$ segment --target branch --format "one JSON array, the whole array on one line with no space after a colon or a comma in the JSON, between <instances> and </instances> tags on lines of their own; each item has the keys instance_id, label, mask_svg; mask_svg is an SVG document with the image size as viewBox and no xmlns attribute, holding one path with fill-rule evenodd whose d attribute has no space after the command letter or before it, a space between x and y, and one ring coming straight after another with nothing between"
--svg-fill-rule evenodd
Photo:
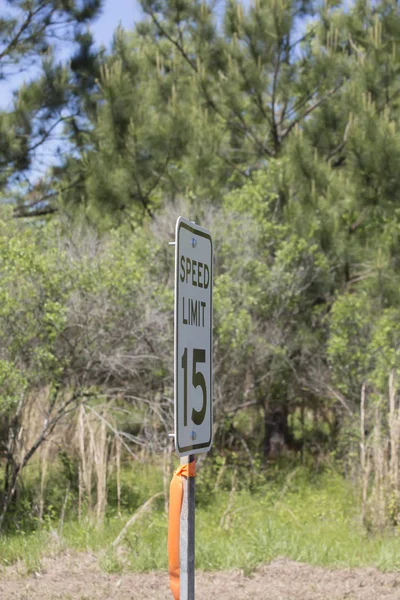
<instances>
[{"instance_id":1,"label":"branch","mask_svg":"<svg viewBox=\"0 0 400 600\"><path fill-rule=\"evenodd\" d=\"M54 417L50 420L46 420L42 432L37 439L25 456L19 467L18 472L22 471L22 470L30 459L46 438L47 436L51 434L58 423L63 417L74 409L74 407L68 408L79 399L79 395L75 393L72 397L61 406Z\"/></svg>"},{"instance_id":2,"label":"branch","mask_svg":"<svg viewBox=\"0 0 400 600\"><path fill-rule=\"evenodd\" d=\"M137 460L137 456L133 453L129 447L121 437L126 433L118 431L107 419L106 419L93 408L88 405L87 407L90 411L94 413L96 417L100 420L113 432L115 436L120 442L131 456L133 459Z\"/></svg>"},{"instance_id":3,"label":"branch","mask_svg":"<svg viewBox=\"0 0 400 600\"><path fill-rule=\"evenodd\" d=\"M304 41L311 35L316 31L316 26L313 26L313 27L300 38L299 38L289 46L289 52L290 52L299 44Z\"/></svg>"},{"instance_id":4,"label":"branch","mask_svg":"<svg viewBox=\"0 0 400 600\"><path fill-rule=\"evenodd\" d=\"M17 218L32 218L41 216L45 216L56 213L58 210L58 208L48 206L50 207L48 207L25 213L15 214L14 212L14 217Z\"/></svg>"},{"instance_id":5,"label":"branch","mask_svg":"<svg viewBox=\"0 0 400 600\"><path fill-rule=\"evenodd\" d=\"M18 45L20 39L25 30L29 27L33 19L44 7L42 4L36 11L29 11L25 21L21 25L19 29L16 33L14 37L4 49L0 54L0 60L10 53L13 48Z\"/></svg>"},{"instance_id":6,"label":"branch","mask_svg":"<svg viewBox=\"0 0 400 600\"><path fill-rule=\"evenodd\" d=\"M314 98L318 91L318 87L315 90L311 92L307 95L300 98L291 106L287 112L287 118L290 118L303 108L310 101Z\"/></svg>"},{"instance_id":7,"label":"branch","mask_svg":"<svg viewBox=\"0 0 400 600\"><path fill-rule=\"evenodd\" d=\"M349 226L349 233L352 234L362 223L366 217L369 213L370 212L368 208L364 209L366 210L363 210L356 220Z\"/></svg>"},{"instance_id":8,"label":"branch","mask_svg":"<svg viewBox=\"0 0 400 600\"><path fill-rule=\"evenodd\" d=\"M239 119L240 123L234 123L232 124L237 127L243 134L251 139L260 152L267 155L268 157L273 158L275 157L275 154L268 149L263 142L260 141L254 133L252 129L246 122L242 114L238 110L233 110L234 115Z\"/></svg>"},{"instance_id":9,"label":"branch","mask_svg":"<svg viewBox=\"0 0 400 600\"><path fill-rule=\"evenodd\" d=\"M238 411L251 407L260 405L258 404L260 403L256 400L253 401L249 401L241 404L233 408L229 409L225 411L225 414L229 414L233 413L235 416Z\"/></svg>"},{"instance_id":10,"label":"branch","mask_svg":"<svg viewBox=\"0 0 400 600\"><path fill-rule=\"evenodd\" d=\"M281 44L284 40L284 36L281 35L279 24L279 19L276 18L276 10L274 10L274 15L275 27L278 35L277 46L278 51L276 58L276 63L274 67L273 81L272 92L271 105L272 127L275 154L279 153L278 152L281 140L278 134L277 122L275 110L278 79L281 65Z\"/></svg>"},{"instance_id":11,"label":"branch","mask_svg":"<svg viewBox=\"0 0 400 600\"><path fill-rule=\"evenodd\" d=\"M115 548L118 546L125 535L130 526L132 525L148 510L155 499L165 494L162 492L158 492L151 497L143 504L141 506L128 521L123 528L117 537L112 543L112 547Z\"/></svg>"},{"instance_id":12,"label":"branch","mask_svg":"<svg viewBox=\"0 0 400 600\"><path fill-rule=\"evenodd\" d=\"M325 101L336 93L340 89L341 85L331 89L325 96L324 96L319 99L313 104L306 109L302 115L297 118L286 128L282 134L282 140L291 132L294 127L298 124L323 103Z\"/></svg>"},{"instance_id":13,"label":"branch","mask_svg":"<svg viewBox=\"0 0 400 600\"><path fill-rule=\"evenodd\" d=\"M147 11L154 23L164 37L174 45L178 50L194 71L198 72L197 66L193 62L188 55L181 44L176 40L163 28L161 24L156 17L153 11Z\"/></svg>"},{"instance_id":14,"label":"branch","mask_svg":"<svg viewBox=\"0 0 400 600\"><path fill-rule=\"evenodd\" d=\"M334 155L342 150L345 145L347 141L349 131L351 124L351 114L350 117L346 125L343 137L342 142L340 142L338 146L334 149L331 152L328 156L326 160L329 161Z\"/></svg>"},{"instance_id":15,"label":"branch","mask_svg":"<svg viewBox=\"0 0 400 600\"><path fill-rule=\"evenodd\" d=\"M65 191L74 187L83 181L83 177L78 177L75 181L64 187L58 191L51 192L33 201L28 204L24 204L20 206L14 207L13 214L14 218L23 218L28 217L43 216L48 214L52 214L57 212L58 208L49 206L44 207L36 209L35 211L29 210L43 203L48 202L52 198Z\"/></svg>"},{"instance_id":16,"label":"branch","mask_svg":"<svg viewBox=\"0 0 400 600\"><path fill-rule=\"evenodd\" d=\"M280 63L281 65L280 56L279 52L274 70L272 95L271 104L272 128L274 142L275 152L277 154L280 143L277 126L275 110L277 81L280 69Z\"/></svg>"},{"instance_id":17,"label":"branch","mask_svg":"<svg viewBox=\"0 0 400 600\"><path fill-rule=\"evenodd\" d=\"M47 140L51 134L54 129L61 123L70 119L76 118L79 114L80 113L74 113L76 114L65 116L66 117L61 117L53 123L50 127L36 143L28 148L28 151L31 152L35 150Z\"/></svg>"},{"instance_id":18,"label":"branch","mask_svg":"<svg viewBox=\"0 0 400 600\"><path fill-rule=\"evenodd\" d=\"M241 169L233 162L229 160L229 159L218 152L217 156L233 169L246 179L251 179L251 173L247 173Z\"/></svg>"},{"instance_id":19,"label":"branch","mask_svg":"<svg viewBox=\"0 0 400 600\"><path fill-rule=\"evenodd\" d=\"M339 402L352 417L355 414L349 406L344 396L339 392L330 386L328 386L327 389L329 393L331 398L334 399L338 400Z\"/></svg>"},{"instance_id":20,"label":"branch","mask_svg":"<svg viewBox=\"0 0 400 600\"><path fill-rule=\"evenodd\" d=\"M248 78L245 70L242 64L240 66L240 71L244 79L249 91L250 97L255 103L259 109L263 117L267 120L269 124L271 124L269 118L268 114L266 112L262 102L262 97L259 90L253 87L250 82Z\"/></svg>"}]
</instances>

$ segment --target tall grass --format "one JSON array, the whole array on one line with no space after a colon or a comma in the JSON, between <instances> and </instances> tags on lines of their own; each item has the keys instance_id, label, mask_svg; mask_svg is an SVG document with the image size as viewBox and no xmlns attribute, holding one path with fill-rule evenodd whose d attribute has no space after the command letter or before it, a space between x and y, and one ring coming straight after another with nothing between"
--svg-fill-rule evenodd
<instances>
[{"instance_id":1,"label":"tall grass","mask_svg":"<svg viewBox=\"0 0 400 600\"><path fill-rule=\"evenodd\" d=\"M377 530L382 531L389 526L393 527L400 524L400 489L399 464L400 442L400 401L396 374L393 370L389 376L387 398L371 393L369 398L364 385L361 391L360 414L360 486L362 494L362 521L368 530Z\"/></svg>"},{"instance_id":2,"label":"tall grass","mask_svg":"<svg viewBox=\"0 0 400 600\"><path fill-rule=\"evenodd\" d=\"M239 470L235 476L235 487L232 492L232 468L225 468L219 484L215 487L216 471L214 464L202 468L197 478L196 542L196 566L201 569L223 569L235 567L250 571L258 565L280 556L317 565L334 566L356 566L375 565L382 569L397 569L400 550L400 538L394 532L369 536L361 522L361 502L351 486L333 468L316 475L313 470L303 466L272 466L260 476L250 489L244 473ZM131 526L118 548L112 550L112 544L133 512L152 495L163 490L163 469L156 466L131 465L122 470L120 475L121 517L118 513L117 489L109 492L110 501L115 496L115 508L108 507L104 523L100 525L89 516L82 516L81 520L70 510L61 531L57 520L48 519L36 530L26 534L21 530L0 538L0 562L3 566L19 561L22 569L39 570L42 558L67 550L95 552L102 567L107 571L167 569L167 519L162 495L153 503L153 507Z\"/></svg>"}]
</instances>

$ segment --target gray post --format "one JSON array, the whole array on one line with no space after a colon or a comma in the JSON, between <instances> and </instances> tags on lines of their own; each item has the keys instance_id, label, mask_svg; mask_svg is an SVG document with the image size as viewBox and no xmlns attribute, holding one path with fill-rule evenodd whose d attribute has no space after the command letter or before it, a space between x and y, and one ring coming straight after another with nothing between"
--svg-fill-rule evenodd
<instances>
[{"instance_id":1,"label":"gray post","mask_svg":"<svg viewBox=\"0 0 400 600\"><path fill-rule=\"evenodd\" d=\"M180 600L195 600L195 477L183 477L183 500L180 521ZM187 464L196 460L193 455L180 458L180 465Z\"/></svg>"}]
</instances>

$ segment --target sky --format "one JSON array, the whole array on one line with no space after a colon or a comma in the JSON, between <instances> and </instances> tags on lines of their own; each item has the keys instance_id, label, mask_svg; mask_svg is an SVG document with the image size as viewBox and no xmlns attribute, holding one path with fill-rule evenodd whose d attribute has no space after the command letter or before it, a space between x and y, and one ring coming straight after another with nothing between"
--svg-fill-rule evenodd
<instances>
[{"instance_id":1,"label":"sky","mask_svg":"<svg viewBox=\"0 0 400 600\"><path fill-rule=\"evenodd\" d=\"M102 14L91 24L90 28L94 36L96 44L105 46L109 50L112 40L113 34L118 25L122 24L123 28L128 30L133 28L135 21L139 20L141 16L141 8L138 0L105 0ZM33 72L14 75L10 80L0 82L0 109L5 109L10 108L12 97L12 90L18 87L25 80L33 76ZM0 0L0 18L5 14L9 13L10 9L6 0Z\"/></svg>"},{"instance_id":2,"label":"sky","mask_svg":"<svg viewBox=\"0 0 400 600\"><path fill-rule=\"evenodd\" d=\"M94 36L97 43L109 47L113 33L117 26L121 23L124 29L132 29L134 22L140 18L141 14L141 8L137 0L105 0L103 13L91 27Z\"/></svg>"}]
</instances>

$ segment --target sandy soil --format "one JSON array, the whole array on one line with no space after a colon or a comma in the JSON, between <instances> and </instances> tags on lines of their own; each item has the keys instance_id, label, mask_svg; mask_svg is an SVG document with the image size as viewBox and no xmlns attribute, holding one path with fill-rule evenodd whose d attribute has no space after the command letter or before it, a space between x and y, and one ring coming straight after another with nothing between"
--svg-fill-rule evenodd
<instances>
[{"instance_id":1,"label":"sandy soil","mask_svg":"<svg viewBox=\"0 0 400 600\"><path fill-rule=\"evenodd\" d=\"M264 600L400 600L400 573L381 573L374 569L356 569L334 570L300 564L284 559L279 559L259 569L249 577L245 577L240 571L230 571L214 573L198 572L196 576L196 600L237 600L241 599ZM16 567L5 570L0 581L0 600L110 600L115 598L119 600L171 600L172 596L169 591L167 574L163 572L144 574L108 575L101 571L94 556L83 554L74 555L66 554L53 559L44 560L42 571L28 577L22 576Z\"/></svg>"}]
</instances>

